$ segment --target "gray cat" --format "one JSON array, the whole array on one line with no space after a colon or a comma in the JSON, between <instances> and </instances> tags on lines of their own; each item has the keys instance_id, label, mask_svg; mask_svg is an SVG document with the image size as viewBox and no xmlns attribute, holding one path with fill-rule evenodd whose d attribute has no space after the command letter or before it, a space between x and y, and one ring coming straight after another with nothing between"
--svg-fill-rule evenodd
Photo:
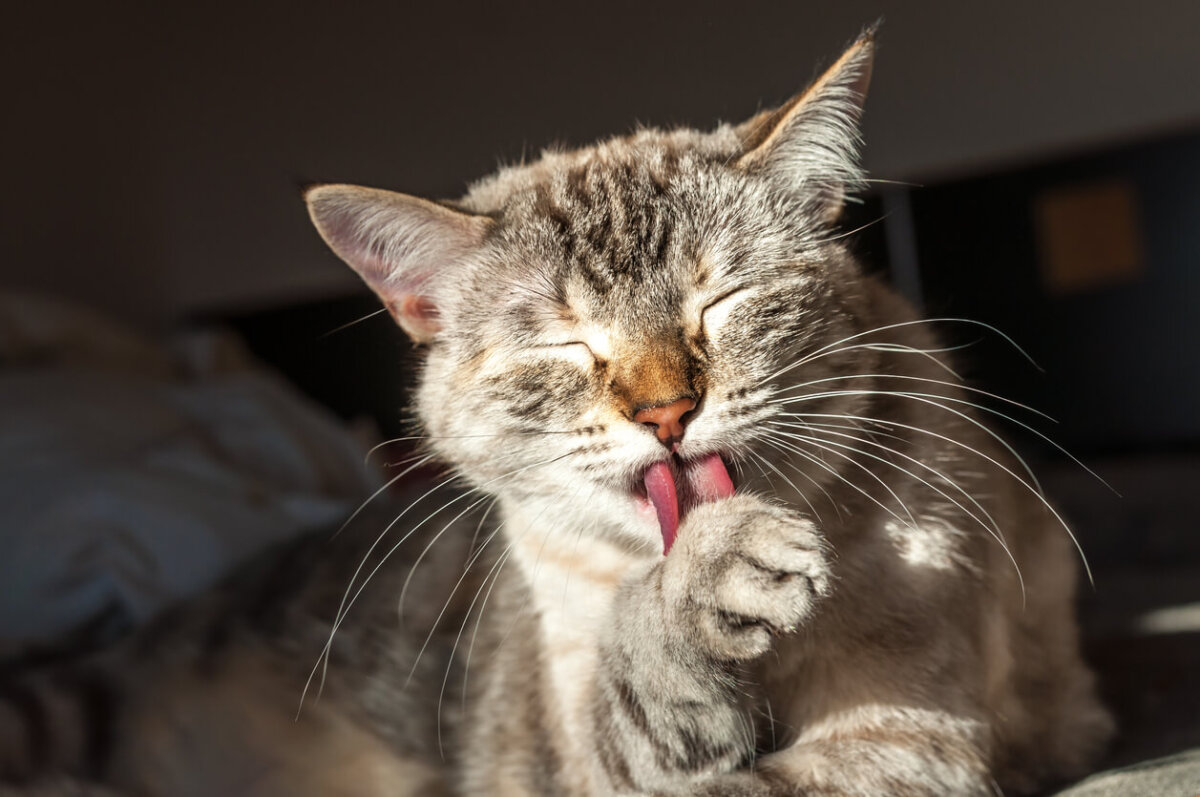
<instances>
[{"instance_id":1,"label":"gray cat","mask_svg":"<svg viewBox=\"0 0 1200 797\"><path fill-rule=\"evenodd\" d=\"M440 203L353 185L318 185L305 198L324 241L362 276L425 354L415 403L429 449L470 487L429 519L418 509L396 518L362 568L335 544L306 543L154 626L104 660L32 681L8 697L10 773L35 771L31 759L138 794L571 795L986 795L1027 792L1086 772L1112 731L1079 653L1071 605L1076 572L1071 537L1011 451L978 420L970 389L959 384L928 325L879 281L864 276L833 227L847 193L861 187L857 125L872 63L873 36L865 33L807 90L780 108L711 132L646 129L575 151L554 151L480 181L462 199ZM106 698L103 721L67 699L74 693ZM338 626L315 678L307 669L334 620ZM495 509L479 522L467 511L494 497ZM297 722L294 708L306 678L312 688ZM408 614L397 624L396 600L403 587Z\"/></svg>"}]
</instances>

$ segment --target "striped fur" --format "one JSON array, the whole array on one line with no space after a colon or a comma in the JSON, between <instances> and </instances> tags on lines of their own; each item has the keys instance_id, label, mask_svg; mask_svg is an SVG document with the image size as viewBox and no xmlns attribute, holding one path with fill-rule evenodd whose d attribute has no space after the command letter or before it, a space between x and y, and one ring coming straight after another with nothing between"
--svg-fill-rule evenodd
<instances>
[{"instance_id":1,"label":"striped fur","mask_svg":"<svg viewBox=\"0 0 1200 797\"><path fill-rule=\"evenodd\" d=\"M324 240L362 275L412 337L427 346L415 402L430 452L452 467L467 488L397 551L335 634L323 696L292 723L292 711L356 562L336 546L303 546L160 621L118 650L85 664L13 680L0 697L6 775L58 769L138 794L785 795L985 795L1027 792L1086 771L1112 730L1079 656L1071 604L1075 578L1070 538L949 369L935 335L889 289L863 275L833 226L844 196L861 184L856 131L874 45L865 34L807 91L781 108L711 132L646 130L502 170L444 204L356 186L316 186L306 198ZM669 455L635 414L684 398L697 402L676 453L681 464L718 454L736 471L737 495L685 509L675 546L663 557L659 525L637 492L643 473ZM398 625L394 606L410 564L421 562L405 595L418 614ZM428 512L421 502L393 531L398 536Z\"/></svg>"}]
</instances>

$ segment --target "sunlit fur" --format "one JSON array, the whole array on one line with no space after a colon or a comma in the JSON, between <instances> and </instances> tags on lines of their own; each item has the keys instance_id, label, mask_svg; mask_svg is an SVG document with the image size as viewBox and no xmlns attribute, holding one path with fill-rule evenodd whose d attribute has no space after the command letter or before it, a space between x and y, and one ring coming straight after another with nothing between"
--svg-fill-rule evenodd
<instances>
[{"instance_id":1,"label":"sunlit fur","mask_svg":"<svg viewBox=\"0 0 1200 797\"><path fill-rule=\"evenodd\" d=\"M1111 731L1078 653L1072 609L1076 559L1069 532L1041 497L1031 474L984 421L999 404L960 384L934 329L880 282L863 275L835 224L842 200L859 185L856 127L874 45L867 34L804 94L779 109L713 132L645 130L505 169L443 205L354 186L320 186L308 192L310 211L326 242L366 278L401 325L426 346L415 406L426 451L451 468L453 482L420 498L380 533L366 566L343 570L338 592L325 589L336 633L309 648L318 664L297 674L295 695L324 693L309 726L326 735L364 732L385 743L360 747L385 782L354 793L427 794L435 787L459 794L983 795L1024 792L1086 772ZM735 473L737 496L693 508L683 517L676 546L664 558L658 521L638 494L642 475L669 454L634 413L684 396L697 400L676 455L685 463L718 452ZM354 645L380 616L379 590L390 589L426 619L386 638L395 679L364 700L363 690L388 677L379 666L356 678ZM304 771L345 771L344 753L333 741L306 759ZM423 587L374 566L386 556L417 563ZM265 661L284 652L291 671L301 644L262 644ZM180 783L194 765L183 755L158 782ZM146 787L127 754L117 784ZM405 725L387 721L389 704L410 716Z\"/></svg>"}]
</instances>

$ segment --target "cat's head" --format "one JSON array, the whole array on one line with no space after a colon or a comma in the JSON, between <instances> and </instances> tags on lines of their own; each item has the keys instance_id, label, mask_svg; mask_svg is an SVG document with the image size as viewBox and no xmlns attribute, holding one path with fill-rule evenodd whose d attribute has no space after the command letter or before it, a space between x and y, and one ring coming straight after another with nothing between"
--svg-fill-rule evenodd
<instances>
[{"instance_id":1,"label":"cat's head","mask_svg":"<svg viewBox=\"0 0 1200 797\"><path fill-rule=\"evenodd\" d=\"M435 202L386 191L345 185L320 185L306 194L313 221L328 244L363 277L410 336L427 348L416 404L432 447L477 486L572 520L653 548L667 531L662 490L676 489L680 506L727 492L726 463L748 474L764 472L780 455L772 426L782 418L781 389L836 371L836 355L795 363L854 333L862 277L832 227L847 192L859 186L858 121L871 66L873 37L866 33L808 89L783 106L711 132L643 130L581 149L555 152L484 179L457 202ZM653 483L652 471L672 484Z\"/></svg>"}]
</instances>

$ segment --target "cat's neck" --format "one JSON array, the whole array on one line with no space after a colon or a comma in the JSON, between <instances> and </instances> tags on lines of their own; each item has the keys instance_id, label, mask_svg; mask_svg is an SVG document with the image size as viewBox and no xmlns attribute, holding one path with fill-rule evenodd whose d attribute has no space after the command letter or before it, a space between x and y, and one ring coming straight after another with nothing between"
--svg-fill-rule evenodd
<instances>
[{"instance_id":1,"label":"cat's neck","mask_svg":"<svg viewBox=\"0 0 1200 797\"><path fill-rule=\"evenodd\" d=\"M572 515L567 508L538 503L501 500L504 533L513 559L528 589L546 634L556 642L566 643L573 638L594 640L594 629L606 616L613 596L621 582L653 564L657 555L630 549L596 527L595 521Z\"/></svg>"}]
</instances>

